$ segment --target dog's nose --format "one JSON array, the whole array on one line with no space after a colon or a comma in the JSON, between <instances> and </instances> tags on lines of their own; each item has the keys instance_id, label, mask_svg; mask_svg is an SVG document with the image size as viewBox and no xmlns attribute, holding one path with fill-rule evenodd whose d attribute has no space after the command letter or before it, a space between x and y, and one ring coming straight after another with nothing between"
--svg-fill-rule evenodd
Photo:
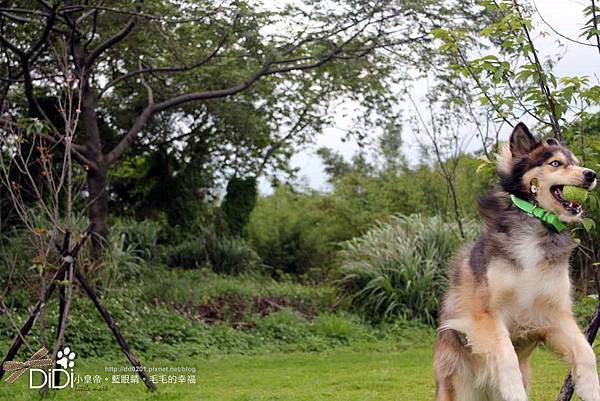
<instances>
[{"instance_id":1,"label":"dog's nose","mask_svg":"<svg viewBox=\"0 0 600 401\"><path fill-rule=\"evenodd\" d=\"M597 175L593 170L587 170L583 172L585 179L588 182L592 182L596 179Z\"/></svg>"}]
</instances>

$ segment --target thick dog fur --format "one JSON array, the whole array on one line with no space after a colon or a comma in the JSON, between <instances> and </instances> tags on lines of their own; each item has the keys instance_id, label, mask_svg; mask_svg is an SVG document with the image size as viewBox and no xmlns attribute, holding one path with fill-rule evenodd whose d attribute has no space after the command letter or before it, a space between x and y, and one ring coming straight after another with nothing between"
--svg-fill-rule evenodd
<instances>
[{"instance_id":1,"label":"thick dog fur","mask_svg":"<svg viewBox=\"0 0 600 401\"><path fill-rule=\"evenodd\" d=\"M543 343L568 361L572 369L576 392L583 401L600 401L600 390L594 353L574 320L571 309L569 269L569 257L575 246L568 229L557 233L514 206L508 195L513 194L557 214L561 220L570 223L581 221L582 216L564 208L551 193L551 187L557 185L575 185L592 188L596 185L595 173L580 166L570 151L553 140L537 141L522 122L513 131L509 144L499 154L498 170L501 180L501 188L480 199L479 207L482 220L482 229L478 239L464 248L450 263L450 287L443 304L435 347L434 366L437 386L436 401L523 401L528 400L529 358L536 345Z\"/></svg>"}]
</instances>

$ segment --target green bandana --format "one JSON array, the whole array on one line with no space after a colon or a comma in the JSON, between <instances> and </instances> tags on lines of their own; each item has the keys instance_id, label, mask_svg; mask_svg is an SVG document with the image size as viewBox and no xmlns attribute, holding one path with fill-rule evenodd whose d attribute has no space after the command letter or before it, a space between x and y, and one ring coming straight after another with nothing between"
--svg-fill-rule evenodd
<instances>
[{"instance_id":1,"label":"green bandana","mask_svg":"<svg viewBox=\"0 0 600 401\"><path fill-rule=\"evenodd\" d=\"M515 206L528 214L533 216L539 219L546 225L554 229L558 233L564 230L567 226L564 222L560 221L557 215L552 212L545 211L545 210L531 203L517 197L513 195L510 195L512 201Z\"/></svg>"}]
</instances>

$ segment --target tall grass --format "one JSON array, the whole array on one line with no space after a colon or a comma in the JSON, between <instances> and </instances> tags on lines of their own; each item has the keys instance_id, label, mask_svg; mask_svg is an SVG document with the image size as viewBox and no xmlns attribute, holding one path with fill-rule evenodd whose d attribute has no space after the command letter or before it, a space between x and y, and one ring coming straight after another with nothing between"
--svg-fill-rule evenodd
<instances>
[{"instance_id":1,"label":"tall grass","mask_svg":"<svg viewBox=\"0 0 600 401\"><path fill-rule=\"evenodd\" d=\"M395 318L416 319L426 323L434 324L442 296L447 287L446 269L448 260L462 241L457 235L458 231L453 223L444 222L440 217L426 217L419 215L396 215L389 222L379 223L362 236L344 243L339 255L342 263L342 277L339 281L341 300L352 309L373 321L383 321ZM471 222L466 221L464 225L468 238L475 238L476 226Z\"/></svg>"}]
</instances>

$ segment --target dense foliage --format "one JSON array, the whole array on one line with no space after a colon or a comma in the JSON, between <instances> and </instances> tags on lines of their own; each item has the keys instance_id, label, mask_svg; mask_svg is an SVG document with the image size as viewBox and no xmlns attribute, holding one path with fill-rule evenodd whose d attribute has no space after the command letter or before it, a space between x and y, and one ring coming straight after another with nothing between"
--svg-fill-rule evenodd
<instances>
[{"instance_id":1,"label":"dense foliage","mask_svg":"<svg viewBox=\"0 0 600 401\"><path fill-rule=\"evenodd\" d=\"M554 58L542 58L532 37L539 33L530 7L511 0L462 2L429 0L419 2L299 1L271 10L251 1L224 1L220 7L206 0L178 1L165 0L105 7L103 2L83 2L81 7L47 9L43 3L17 2L20 18L1 10L2 36L0 117L8 128L0 149L6 161L21 149L34 160L24 169L8 166L0 193L0 338L11 338L62 261L56 246L69 225L76 238L91 220L101 225L93 239L103 247L82 250L77 264L102 297L133 349L151 357L171 358L235 352L314 351L385 338L401 343L409 335L430 339L447 281L447 262L459 246L475 236L478 227L477 198L495 185L495 151L518 119L533 120L536 134L561 138L587 167L600 169L600 85L589 77L556 75ZM71 110L79 120L75 133L73 222L59 224L42 211L40 198L62 206L65 191L32 196L32 182L46 180L38 160L51 161L50 171L65 165L61 115L66 88L85 101ZM317 189L303 186L290 162L294 154L341 120L349 120L344 139L354 140L360 147L352 157L330 148L318 148L328 186ZM116 351L110 333L76 284L65 340L85 356L100 356ZM600 197L595 192L587 203L585 224L571 228L580 245L573 258L573 278L583 296L596 288L591 279L600 257ZM57 304L54 298L45 305L33 335L48 346L56 336ZM599 38L600 9L585 8L584 40ZM588 321L598 300L582 296L575 308L581 325ZM14 188L22 189L24 205L34 218L24 225L10 196ZM424 99L413 99L410 84L428 82ZM55 14L57 25L42 32L45 12ZM131 23L131 29L106 49L100 46ZM31 139L35 131L54 144L38 147ZM271 182L271 190L258 193L259 182ZM400 112L400 106L407 100L415 107ZM85 68L77 61L88 58Z\"/></svg>"},{"instance_id":2,"label":"dense foliage","mask_svg":"<svg viewBox=\"0 0 600 401\"><path fill-rule=\"evenodd\" d=\"M456 224L444 222L440 217L424 217L420 215L403 216L399 215L394 217L388 222L378 224L363 235L344 244L341 254L342 277L340 281L342 300L348 303L351 308L367 318L375 321L388 320L395 318L416 319L431 324L435 323L439 307L447 286L447 274L448 262L461 243ZM473 239L477 232L476 225L466 221L464 227L469 238Z\"/></svg>"},{"instance_id":3,"label":"dense foliage","mask_svg":"<svg viewBox=\"0 0 600 401\"><path fill-rule=\"evenodd\" d=\"M258 194L256 178L246 178L232 177L228 182L225 195L221 207L225 217L230 234L237 236L242 235L243 231L249 220L251 213L255 206Z\"/></svg>"},{"instance_id":4,"label":"dense foliage","mask_svg":"<svg viewBox=\"0 0 600 401\"><path fill-rule=\"evenodd\" d=\"M214 230L203 228L199 228L196 232L194 238L183 242L173 247L168 254L168 265L173 267L188 268L198 268L208 266L218 273L229 274L238 274L251 271L257 271L260 266L260 259L254 250L243 240L237 237L230 237L217 234Z\"/></svg>"},{"instance_id":5,"label":"dense foliage","mask_svg":"<svg viewBox=\"0 0 600 401\"><path fill-rule=\"evenodd\" d=\"M451 220L453 211L447 189L439 170L424 164L411 168L405 165L393 170L381 169L374 165L365 166L365 162L355 159L354 163L347 163L343 166L330 166L332 191L328 192L295 189L281 184L271 195L260 197L247 229L249 239L265 263L274 269L298 275L312 272L313 277L322 277L337 269L336 254L340 243L361 235L378 220L384 220L396 213L408 215L418 213L428 216L438 216L445 220ZM477 197L492 187L494 178L491 171L476 172L480 162L472 157L463 155L458 162L458 171L455 185L459 202L461 216L477 219Z\"/></svg>"}]
</instances>

